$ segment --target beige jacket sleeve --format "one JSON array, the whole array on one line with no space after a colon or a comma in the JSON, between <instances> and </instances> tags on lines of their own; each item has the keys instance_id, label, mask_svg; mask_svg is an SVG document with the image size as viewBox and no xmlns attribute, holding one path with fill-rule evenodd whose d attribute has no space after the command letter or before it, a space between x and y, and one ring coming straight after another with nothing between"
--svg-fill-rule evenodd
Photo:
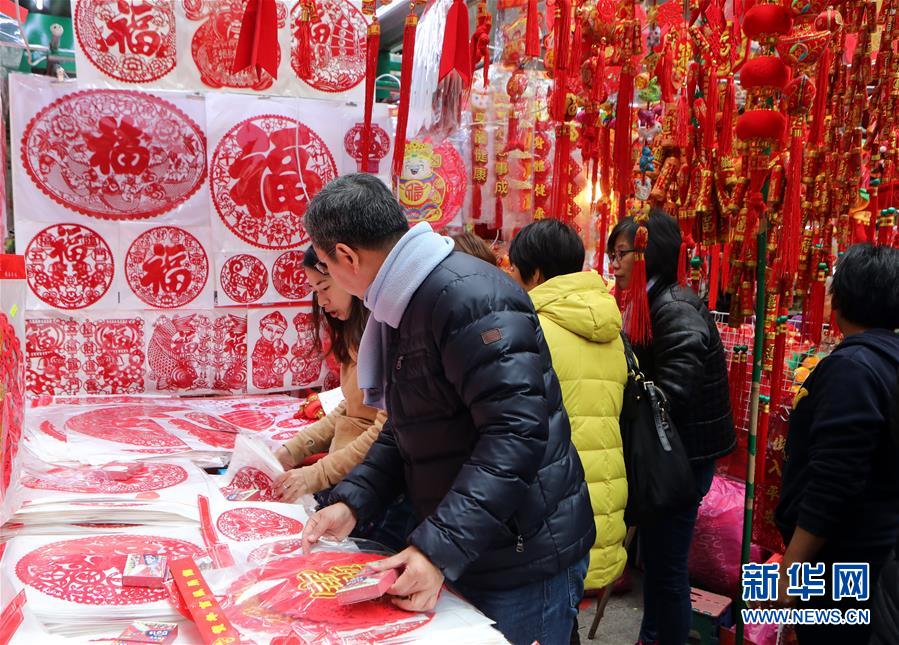
<instances>
[{"instance_id":1,"label":"beige jacket sleeve","mask_svg":"<svg viewBox=\"0 0 899 645\"><path fill-rule=\"evenodd\" d=\"M362 462L368 451L379 435L387 416L380 413L373 423L365 431L344 447L331 453L310 466L299 469L304 478L308 493L315 493L335 485L340 481L357 465Z\"/></svg>"},{"instance_id":2,"label":"beige jacket sleeve","mask_svg":"<svg viewBox=\"0 0 899 645\"><path fill-rule=\"evenodd\" d=\"M283 444L294 460L295 465L299 464L302 460L311 455L323 452L327 452L335 433L337 419L346 414L346 402L342 401L330 414L302 429L291 439Z\"/></svg>"}]
</instances>

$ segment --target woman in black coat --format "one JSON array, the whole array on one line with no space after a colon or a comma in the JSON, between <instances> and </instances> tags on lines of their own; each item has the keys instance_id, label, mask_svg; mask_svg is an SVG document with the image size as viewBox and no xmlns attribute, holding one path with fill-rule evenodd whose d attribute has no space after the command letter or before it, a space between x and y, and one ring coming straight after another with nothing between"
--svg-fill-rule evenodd
<instances>
[{"instance_id":1,"label":"woman in black coat","mask_svg":"<svg viewBox=\"0 0 899 645\"><path fill-rule=\"evenodd\" d=\"M643 373L661 389L669 401L671 416L691 462L697 489L696 503L659 518L650 525L640 527L641 547L646 569L644 581L644 613L639 643L659 643L663 645L682 645L686 642L691 622L690 586L687 561L699 504L710 488L716 459L729 453L736 443L730 406L725 353L715 323L705 305L692 289L678 284L677 269L682 240L677 222L665 213L653 211L646 224L649 234L645 253L652 332L652 340L647 346L634 346ZM607 251L616 280L616 289L629 289L635 259L634 240L638 227L633 218L624 218L616 225L609 237Z\"/></svg>"}]
</instances>

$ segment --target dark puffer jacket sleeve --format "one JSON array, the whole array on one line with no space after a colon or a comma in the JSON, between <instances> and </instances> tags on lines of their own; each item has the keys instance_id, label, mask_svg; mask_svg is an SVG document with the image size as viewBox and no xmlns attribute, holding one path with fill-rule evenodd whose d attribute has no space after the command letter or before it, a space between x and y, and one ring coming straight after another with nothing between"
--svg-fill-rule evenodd
<instances>
[{"instance_id":1,"label":"dark puffer jacket sleeve","mask_svg":"<svg viewBox=\"0 0 899 645\"><path fill-rule=\"evenodd\" d=\"M388 418L376 441L372 445L363 461L351 471L334 489L331 496L331 502L344 502L352 509L359 524L368 522L375 517L395 499L403 490L403 461L397 445L392 424Z\"/></svg>"},{"instance_id":2,"label":"dark puffer jacket sleeve","mask_svg":"<svg viewBox=\"0 0 899 645\"><path fill-rule=\"evenodd\" d=\"M432 319L434 338L442 358L445 374L469 412L478 435L471 457L464 463L449 492L431 515L411 534L409 541L416 546L451 580L455 580L489 547L524 500L542 462L547 445L548 425L543 368L538 342L538 321L525 294L514 291L514 297L486 297L473 303L470 297L463 297L464 282L458 281L449 286L439 298Z\"/></svg>"},{"instance_id":3,"label":"dark puffer jacket sleeve","mask_svg":"<svg viewBox=\"0 0 899 645\"><path fill-rule=\"evenodd\" d=\"M692 404L691 400L697 387L701 383L704 366L703 361L706 356L709 343L709 332L708 323L700 312L689 302L675 300L663 304L653 317L653 334L652 351L655 365L654 378L656 385L660 387L668 399L674 417L679 418L680 412Z\"/></svg>"}]
</instances>

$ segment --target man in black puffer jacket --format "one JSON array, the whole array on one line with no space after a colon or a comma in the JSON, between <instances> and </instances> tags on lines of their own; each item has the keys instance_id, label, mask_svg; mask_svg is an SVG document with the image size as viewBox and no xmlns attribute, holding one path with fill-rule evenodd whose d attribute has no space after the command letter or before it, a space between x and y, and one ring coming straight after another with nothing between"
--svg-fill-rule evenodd
<instances>
[{"instance_id":1,"label":"man in black puffer jacket","mask_svg":"<svg viewBox=\"0 0 899 645\"><path fill-rule=\"evenodd\" d=\"M372 314L359 348L358 379L369 404L385 403L390 418L365 460L333 489L334 504L311 516L303 537L307 548L324 535L343 539L357 522L372 517L404 490L411 499L419 524L409 537L410 547L379 566L405 570L389 592L398 606L411 610L433 609L444 577L486 614L512 643L568 643L596 530L582 466L570 439L570 425L538 320L528 296L495 267L467 255L452 252L452 242L432 232L426 223L409 230L402 208L381 182L370 175L349 175L332 182L312 200L304 220L325 271L346 290L364 299Z\"/></svg>"}]
</instances>

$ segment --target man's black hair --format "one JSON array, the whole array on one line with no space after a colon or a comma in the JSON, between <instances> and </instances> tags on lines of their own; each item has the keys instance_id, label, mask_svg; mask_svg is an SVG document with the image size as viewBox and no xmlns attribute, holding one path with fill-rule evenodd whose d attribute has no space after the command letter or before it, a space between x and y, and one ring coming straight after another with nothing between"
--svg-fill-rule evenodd
<instances>
[{"instance_id":1,"label":"man's black hair","mask_svg":"<svg viewBox=\"0 0 899 645\"><path fill-rule=\"evenodd\" d=\"M530 281L538 269L545 281L557 276L580 272L583 268L585 257L585 251L583 243L574 229L562 222L552 219L545 219L527 225L516 235L511 244L509 252L509 260L518 270L525 281Z\"/></svg>"},{"instance_id":2,"label":"man's black hair","mask_svg":"<svg viewBox=\"0 0 899 645\"><path fill-rule=\"evenodd\" d=\"M832 305L846 321L864 328L899 329L899 250L891 247L858 244L849 248L839 261L830 288Z\"/></svg>"},{"instance_id":3,"label":"man's black hair","mask_svg":"<svg viewBox=\"0 0 899 645\"><path fill-rule=\"evenodd\" d=\"M677 282L677 270L682 241L681 231L676 220L661 210L654 209L650 213L646 226L648 231L648 245L645 252L647 279L656 278L658 286L667 286ZM607 252L612 254L619 236L623 234L632 248L638 227L633 217L627 217L620 220L610 233L607 243Z\"/></svg>"},{"instance_id":4,"label":"man's black hair","mask_svg":"<svg viewBox=\"0 0 899 645\"><path fill-rule=\"evenodd\" d=\"M329 253L339 242L354 248L380 249L399 239L409 228L404 209L382 181L370 174L359 173L340 177L330 182L311 201L304 217L304 224L314 244Z\"/></svg>"}]
</instances>

